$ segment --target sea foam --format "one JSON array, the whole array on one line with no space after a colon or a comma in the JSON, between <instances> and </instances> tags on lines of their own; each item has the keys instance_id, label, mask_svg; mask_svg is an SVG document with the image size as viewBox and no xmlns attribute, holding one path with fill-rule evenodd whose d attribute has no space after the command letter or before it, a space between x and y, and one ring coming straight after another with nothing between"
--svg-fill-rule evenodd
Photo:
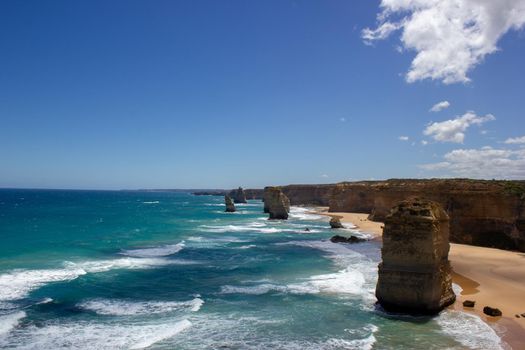
<instances>
[{"instance_id":1,"label":"sea foam","mask_svg":"<svg viewBox=\"0 0 525 350\"><path fill-rule=\"evenodd\" d=\"M70 281L88 273L97 273L109 271L115 269L146 269L171 264L188 264L193 262L188 261L159 258L141 258L125 257L125 258L79 262L64 262L64 268L59 269L13 270L0 275L0 301L16 300L27 296L32 290L37 289L49 283Z\"/></svg>"},{"instance_id":2,"label":"sea foam","mask_svg":"<svg viewBox=\"0 0 525 350\"><path fill-rule=\"evenodd\" d=\"M82 309L94 312L100 315L123 316L130 316L168 313L176 311L190 311L195 312L199 311L204 302L202 299L198 297L188 301L132 301L105 299L95 299L86 301L77 305Z\"/></svg>"},{"instance_id":3,"label":"sea foam","mask_svg":"<svg viewBox=\"0 0 525 350\"><path fill-rule=\"evenodd\" d=\"M5 335L18 325L20 320L26 316L26 313L22 311L17 311L19 312L16 312L4 315L0 315L0 337L4 336Z\"/></svg>"},{"instance_id":4,"label":"sea foam","mask_svg":"<svg viewBox=\"0 0 525 350\"><path fill-rule=\"evenodd\" d=\"M146 248L125 250L120 253L120 254L129 256L134 257L160 257L172 255L182 250L185 246L184 241L176 244L168 245L157 247Z\"/></svg>"},{"instance_id":5,"label":"sea foam","mask_svg":"<svg viewBox=\"0 0 525 350\"><path fill-rule=\"evenodd\" d=\"M172 339L185 330L191 327L192 323L186 319L181 320L164 320L160 322L147 324L92 322L83 321L63 323L50 322L40 326L31 326L11 331L12 337L0 341L0 345L7 348L30 349L58 349L62 348L73 349L141 349L149 347L154 344Z\"/></svg>"}]
</instances>

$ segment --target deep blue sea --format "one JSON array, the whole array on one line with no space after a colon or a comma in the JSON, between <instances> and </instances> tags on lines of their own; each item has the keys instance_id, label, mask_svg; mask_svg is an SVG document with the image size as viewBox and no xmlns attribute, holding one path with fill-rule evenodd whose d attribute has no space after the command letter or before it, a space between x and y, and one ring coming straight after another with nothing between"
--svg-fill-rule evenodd
<instances>
[{"instance_id":1,"label":"deep blue sea","mask_svg":"<svg viewBox=\"0 0 525 350\"><path fill-rule=\"evenodd\" d=\"M168 192L7 190L0 190L0 348L32 349L384 349L497 349L500 345L496 333L476 316L448 310L433 318L401 318L385 314L375 307L374 292L380 255L380 242L370 242L351 245L331 243L328 218L307 213L309 208L292 208L290 221L268 221L260 200L237 206L238 213L224 213L223 198Z\"/></svg>"}]
</instances>

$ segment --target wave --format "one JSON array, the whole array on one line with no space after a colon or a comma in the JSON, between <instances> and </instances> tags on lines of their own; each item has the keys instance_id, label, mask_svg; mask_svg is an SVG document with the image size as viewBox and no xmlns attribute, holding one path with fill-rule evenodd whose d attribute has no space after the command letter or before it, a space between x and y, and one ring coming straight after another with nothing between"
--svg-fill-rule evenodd
<instances>
[{"instance_id":1,"label":"wave","mask_svg":"<svg viewBox=\"0 0 525 350\"><path fill-rule=\"evenodd\" d=\"M158 204L161 202L157 201L144 201L141 203L146 204Z\"/></svg>"},{"instance_id":2,"label":"wave","mask_svg":"<svg viewBox=\"0 0 525 350\"><path fill-rule=\"evenodd\" d=\"M172 264L190 264L196 262L181 260L177 260L161 258L142 258L126 257L117 259L79 262L64 262L64 268L58 269L14 270L0 275L0 301L5 301L21 299L29 294L32 290L37 289L49 283L70 281L89 273L97 273L104 272L116 269L145 269Z\"/></svg>"},{"instance_id":3,"label":"wave","mask_svg":"<svg viewBox=\"0 0 525 350\"><path fill-rule=\"evenodd\" d=\"M95 299L83 302L77 305L79 307L85 310L94 312L100 315L123 316L130 316L168 313L176 311L189 311L196 312L200 310L205 301L197 297L188 301L133 301L105 299Z\"/></svg>"},{"instance_id":4,"label":"wave","mask_svg":"<svg viewBox=\"0 0 525 350\"><path fill-rule=\"evenodd\" d=\"M165 320L161 323L139 324L112 323L80 321L65 323L50 322L41 326L31 326L12 331L9 338L0 342L0 347L13 348L48 349L57 349L61 348L74 349L140 349L147 348L157 343L171 340L193 325L188 319L181 320Z\"/></svg>"},{"instance_id":5,"label":"wave","mask_svg":"<svg viewBox=\"0 0 525 350\"><path fill-rule=\"evenodd\" d=\"M175 244L158 247L146 248L126 250L122 251L120 254L129 256L134 257L140 257L144 258L151 257L160 257L172 255L182 250L185 246L184 241L179 243Z\"/></svg>"},{"instance_id":6,"label":"wave","mask_svg":"<svg viewBox=\"0 0 525 350\"><path fill-rule=\"evenodd\" d=\"M493 329L479 317L475 315L463 312L450 310L444 310L436 320L441 328L443 333L453 338L464 346L474 349L484 349L503 350L501 339Z\"/></svg>"},{"instance_id":7,"label":"wave","mask_svg":"<svg viewBox=\"0 0 525 350\"><path fill-rule=\"evenodd\" d=\"M335 273L311 276L303 282L293 283L284 285L275 283L264 283L255 285L241 286L226 285L221 287L220 294L243 294L260 295L272 292L278 293L301 294L318 294L322 293L331 294L346 294L373 298L373 291L368 288L364 288L365 284L365 279L363 274L357 270L349 268Z\"/></svg>"},{"instance_id":8,"label":"wave","mask_svg":"<svg viewBox=\"0 0 525 350\"><path fill-rule=\"evenodd\" d=\"M20 320L26 316L26 313L22 311L18 311L13 313L4 315L0 315L0 336L2 336L8 333L18 325Z\"/></svg>"},{"instance_id":9,"label":"wave","mask_svg":"<svg viewBox=\"0 0 525 350\"><path fill-rule=\"evenodd\" d=\"M241 225L201 225L200 227L204 232L221 233L246 232L271 233L296 232L298 231L294 229L285 228L281 227L268 227L267 223L257 222L252 222L247 224Z\"/></svg>"},{"instance_id":10,"label":"wave","mask_svg":"<svg viewBox=\"0 0 525 350\"><path fill-rule=\"evenodd\" d=\"M301 220L306 220L313 221L317 220L326 219L326 217L324 216L319 215L315 214L312 214L312 208L302 207L293 206L290 208L289 217L290 219Z\"/></svg>"}]
</instances>

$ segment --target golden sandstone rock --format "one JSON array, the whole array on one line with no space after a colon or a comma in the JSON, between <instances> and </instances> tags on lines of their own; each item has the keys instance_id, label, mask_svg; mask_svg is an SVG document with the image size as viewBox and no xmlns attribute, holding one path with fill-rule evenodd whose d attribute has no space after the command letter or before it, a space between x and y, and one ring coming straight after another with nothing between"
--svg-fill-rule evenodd
<instances>
[{"instance_id":1,"label":"golden sandstone rock","mask_svg":"<svg viewBox=\"0 0 525 350\"><path fill-rule=\"evenodd\" d=\"M410 199L401 202L391 210L390 214L386 217L383 235L382 261L379 265L379 276L376 291L376 297L385 310L390 311L414 314L432 314L438 312L455 301L455 296L451 284L451 267L448 259L449 245L449 217L440 205L431 201L416 199Z\"/></svg>"}]
</instances>

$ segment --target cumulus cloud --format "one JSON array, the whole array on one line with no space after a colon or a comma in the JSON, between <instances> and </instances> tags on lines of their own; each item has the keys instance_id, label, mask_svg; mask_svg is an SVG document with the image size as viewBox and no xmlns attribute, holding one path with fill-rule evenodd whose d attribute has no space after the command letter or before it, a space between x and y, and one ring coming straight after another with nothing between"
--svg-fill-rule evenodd
<instances>
[{"instance_id":1,"label":"cumulus cloud","mask_svg":"<svg viewBox=\"0 0 525 350\"><path fill-rule=\"evenodd\" d=\"M472 125L480 125L488 121L496 120L494 116L490 114L483 116L478 116L473 112L469 111L462 116L441 122L435 122L428 125L423 132L425 136L431 136L435 141L446 142L463 143L465 136L465 131Z\"/></svg>"},{"instance_id":2,"label":"cumulus cloud","mask_svg":"<svg viewBox=\"0 0 525 350\"><path fill-rule=\"evenodd\" d=\"M323 178L327 178L330 177L326 174L322 174L321 177Z\"/></svg>"},{"instance_id":3,"label":"cumulus cloud","mask_svg":"<svg viewBox=\"0 0 525 350\"><path fill-rule=\"evenodd\" d=\"M457 149L445 154L444 161L436 163L425 164L420 166L422 169L433 172L445 172L448 176L453 175L462 177L477 178L519 179L525 178L525 149L516 150L500 149L495 149L491 147L484 147L480 149Z\"/></svg>"},{"instance_id":4,"label":"cumulus cloud","mask_svg":"<svg viewBox=\"0 0 525 350\"><path fill-rule=\"evenodd\" d=\"M431 107L430 112L438 112L447 108L451 105L450 104L449 102L445 100L437 103Z\"/></svg>"},{"instance_id":5,"label":"cumulus cloud","mask_svg":"<svg viewBox=\"0 0 525 350\"><path fill-rule=\"evenodd\" d=\"M409 139L409 137L407 136L399 136L398 139L402 141L408 141Z\"/></svg>"},{"instance_id":6,"label":"cumulus cloud","mask_svg":"<svg viewBox=\"0 0 525 350\"><path fill-rule=\"evenodd\" d=\"M470 81L467 74L471 69L482 61L485 56L498 50L497 41L509 30L522 28L525 24L525 0L382 0L376 29L365 28L361 34L365 44L370 44L374 41L384 39L397 30L401 31L401 44L403 49L415 51L416 55L406 76L409 83L425 79L440 80L446 84Z\"/></svg>"},{"instance_id":7,"label":"cumulus cloud","mask_svg":"<svg viewBox=\"0 0 525 350\"><path fill-rule=\"evenodd\" d=\"M523 136L521 137L509 138L503 143L508 144L525 144L525 136Z\"/></svg>"}]
</instances>

